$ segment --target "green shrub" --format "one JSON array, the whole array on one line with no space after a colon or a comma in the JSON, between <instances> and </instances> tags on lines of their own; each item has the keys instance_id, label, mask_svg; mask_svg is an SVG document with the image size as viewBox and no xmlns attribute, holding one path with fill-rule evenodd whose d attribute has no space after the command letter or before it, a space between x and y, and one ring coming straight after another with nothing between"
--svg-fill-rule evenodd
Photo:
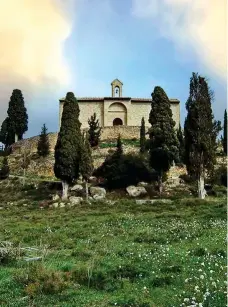
<instances>
[{"instance_id":1,"label":"green shrub","mask_svg":"<svg viewBox=\"0 0 228 307\"><path fill-rule=\"evenodd\" d=\"M28 296L33 297L38 294L42 293L47 294L51 294L60 293L69 286L70 279L71 275L67 272L58 272L45 268L42 263L36 263L29 265L28 269L24 271L20 276L20 274L15 276L16 281L20 282L21 284L25 286L25 292Z\"/></svg>"},{"instance_id":2,"label":"green shrub","mask_svg":"<svg viewBox=\"0 0 228 307\"><path fill-rule=\"evenodd\" d=\"M150 281L150 285L153 287L164 287L164 286L172 284L172 277L168 275L167 276L157 277L153 279Z\"/></svg>"},{"instance_id":3,"label":"green shrub","mask_svg":"<svg viewBox=\"0 0 228 307\"><path fill-rule=\"evenodd\" d=\"M103 178L106 180L106 184L108 188L124 188L130 185L134 185L141 181L149 182L157 179L157 174L150 169L147 163L147 161L138 155L128 154L119 156L114 153L112 156L108 157L100 167L94 171L94 176Z\"/></svg>"},{"instance_id":4,"label":"green shrub","mask_svg":"<svg viewBox=\"0 0 228 307\"><path fill-rule=\"evenodd\" d=\"M0 179L7 179L9 176L10 171L8 163L8 161L7 157L4 157L0 171Z\"/></svg>"},{"instance_id":5,"label":"green shrub","mask_svg":"<svg viewBox=\"0 0 228 307\"><path fill-rule=\"evenodd\" d=\"M206 255L207 253L205 249L206 248L199 247L191 250L190 249L190 254L194 256L201 257Z\"/></svg>"},{"instance_id":6,"label":"green shrub","mask_svg":"<svg viewBox=\"0 0 228 307\"><path fill-rule=\"evenodd\" d=\"M212 192L212 193L214 196L221 197L227 194L227 188L225 186L221 185L220 186L216 185L214 187L213 185Z\"/></svg>"},{"instance_id":7,"label":"green shrub","mask_svg":"<svg viewBox=\"0 0 228 307\"><path fill-rule=\"evenodd\" d=\"M227 167L225 165L221 165L223 166L218 167L214 172L213 176L210 178L209 183L213 184L214 185L222 185L226 187L227 185Z\"/></svg>"},{"instance_id":8,"label":"green shrub","mask_svg":"<svg viewBox=\"0 0 228 307\"><path fill-rule=\"evenodd\" d=\"M10 242L0 242L0 264L7 264L17 259L17 258L19 254L19 249L13 246L14 245Z\"/></svg>"}]
</instances>

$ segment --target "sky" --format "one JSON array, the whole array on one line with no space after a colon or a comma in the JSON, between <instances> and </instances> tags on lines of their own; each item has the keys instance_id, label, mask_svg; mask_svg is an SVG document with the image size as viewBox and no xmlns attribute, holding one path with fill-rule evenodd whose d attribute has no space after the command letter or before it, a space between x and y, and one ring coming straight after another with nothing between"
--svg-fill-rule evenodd
<instances>
[{"instance_id":1,"label":"sky","mask_svg":"<svg viewBox=\"0 0 228 307\"><path fill-rule=\"evenodd\" d=\"M209 84L215 95L212 107L216 119L222 121L227 102L227 61L226 57L227 41L227 0L64 0L0 0L0 124L6 118L9 100L13 90L17 88L22 90L29 118L29 128L24 137L38 135L44 122L50 132L56 132L58 128L58 115L59 99L65 96L67 92L73 91L76 97L96 97L111 96L111 83L116 77L123 82L123 96L150 98L155 86L162 86L169 98L176 98L180 100L181 118L182 126L186 115L185 104L189 94L189 82L192 72L197 72L208 79Z\"/></svg>"}]
</instances>

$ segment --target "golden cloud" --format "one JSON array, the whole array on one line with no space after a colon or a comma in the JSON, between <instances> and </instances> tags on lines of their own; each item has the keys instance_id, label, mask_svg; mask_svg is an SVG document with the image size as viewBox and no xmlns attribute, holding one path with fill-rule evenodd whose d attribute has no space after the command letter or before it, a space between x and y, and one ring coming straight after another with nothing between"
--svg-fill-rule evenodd
<instances>
[{"instance_id":1,"label":"golden cloud","mask_svg":"<svg viewBox=\"0 0 228 307\"><path fill-rule=\"evenodd\" d=\"M59 4L56 0L0 0L0 81L6 83L10 84L11 79L26 80L34 84L39 84L44 79L51 79L62 84L69 84L70 75L63 56L63 43L70 34L71 30L71 25L66 15Z\"/></svg>"},{"instance_id":2,"label":"golden cloud","mask_svg":"<svg viewBox=\"0 0 228 307\"><path fill-rule=\"evenodd\" d=\"M226 43L227 39L227 7L226 0L132 0L132 14L139 18L148 18L158 29L163 36L173 41L176 47L184 54L186 52L189 56L189 52L193 52L196 54L199 61L201 63L212 72L222 79L226 79L227 75L227 47Z\"/></svg>"}]
</instances>

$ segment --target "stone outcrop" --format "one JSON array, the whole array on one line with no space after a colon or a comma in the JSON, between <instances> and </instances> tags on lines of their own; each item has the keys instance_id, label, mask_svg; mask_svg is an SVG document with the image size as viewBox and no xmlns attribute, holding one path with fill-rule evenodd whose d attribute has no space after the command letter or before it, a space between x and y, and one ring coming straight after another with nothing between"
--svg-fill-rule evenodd
<instances>
[{"instance_id":1,"label":"stone outcrop","mask_svg":"<svg viewBox=\"0 0 228 307\"><path fill-rule=\"evenodd\" d=\"M134 197L143 196L141 195L146 195L147 193L147 192L145 188L146 187L138 186L139 187L132 186L128 186L126 189L127 192L129 196Z\"/></svg>"}]
</instances>

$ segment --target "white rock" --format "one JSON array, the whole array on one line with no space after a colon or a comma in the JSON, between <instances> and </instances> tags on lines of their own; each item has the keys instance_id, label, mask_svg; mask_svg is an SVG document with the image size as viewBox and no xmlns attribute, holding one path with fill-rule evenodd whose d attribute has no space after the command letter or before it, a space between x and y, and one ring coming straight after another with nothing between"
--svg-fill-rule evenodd
<instances>
[{"instance_id":1,"label":"white rock","mask_svg":"<svg viewBox=\"0 0 228 307\"><path fill-rule=\"evenodd\" d=\"M145 188L146 187L140 187L130 186L126 188L128 194L132 197L138 197L138 196L147 194L147 192Z\"/></svg>"},{"instance_id":2,"label":"white rock","mask_svg":"<svg viewBox=\"0 0 228 307\"><path fill-rule=\"evenodd\" d=\"M92 196L97 195L104 196L104 198L106 194L106 190L104 188L100 187L90 187L90 193Z\"/></svg>"},{"instance_id":3,"label":"white rock","mask_svg":"<svg viewBox=\"0 0 228 307\"><path fill-rule=\"evenodd\" d=\"M70 190L73 191L79 192L83 190L83 186L79 184L74 185Z\"/></svg>"},{"instance_id":4,"label":"white rock","mask_svg":"<svg viewBox=\"0 0 228 307\"><path fill-rule=\"evenodd\" d=\"M52 204L53 209L54 208L58 208L59 204L56 202Z\"/></svg>"},{"instance_id":5,"label":"white rock","mask_svg":"<svg viewBox=\"0 0 228 307\"><path fill-rule=\"evenodd\" d=\"M105 199L105 195L103 195L95 194L93 197L93 199L99 201L100 200L104 200Z\"/></svg>"},{"instance_id":6,"label":"white rock","mask_svg":"<svg viewBox=\"0 0 228 307\"><path fill-rule=\"evenodd\" d=\"M136 185L139 187L144 187L148 186L148 183L146 182L140 182Z\"/></svg>"},{"instance_id":7,"label":"white rock","mask_svg":"<svg viewBox=\"0 0 228 307\"><path fill-rule=\"evenodd\" d=\"M145 204L149 204L160 203L171 204L173 201L169 199L144 199L146 200L142 199L144 200L136 200L136 202L135 200L136 204L140 205Z\"/></svg>"},{"instance_id":8,"label":"white rock","mask_svg":"<svg viewBox=\"0 0 228 307\"><path fill-rule=\"evenodd\" d=\"M112 205L116 204L116 201L111 200L107 200L106 202L108 205Z\"/></svg>"},{"instance_id":9,"label":"white rock","mask_svg":"<svg viewBox=\"0 0 228 307\"><path fill-rule=\"evenodd\" d=\"M69 200L71 204L72 205L76 205L80 204L83 200L83 199L84 198L80 197L71 196L70 198L69 196Z\"/></svg>"},{"instance_id":10,"label":"white rock","mask_svg":"<svg viewBox=\"0 0 228 307\"><path fill-rule=\"evenodd\" d=\"M24 207L28 206L26 205L28 204L23 204Z\"/></svg>"},{"instance_id":11,"label":"white rock","mask_svg":"<svg viewBox=\"0 0 228 307\"><path fill-rule=\"evenodd\" d=\"M59 200L60 198L58 194L54 194L56 195L52 195L52 200L55 201Z\"/></svg>"},{"instance_id":12,"label":"white rock","mask_svg":"<svg viewBox=\"0 0 228 307\"><path fill-rule=\"evenodd\" d=\"M65 203L60 203L59 206L60 208L64 208L65 207Z\"/></svg>"},{"instance_id":13,"label":"white rock","mask_svg":"<svg viewBox=\"0 0 228 307\"><path fill-rule=\"evenodd\" d=\"M95 176L91 176L88 181L88 182L93 184L97 183L97 178Z\"/></svg>"}]
</instances>

